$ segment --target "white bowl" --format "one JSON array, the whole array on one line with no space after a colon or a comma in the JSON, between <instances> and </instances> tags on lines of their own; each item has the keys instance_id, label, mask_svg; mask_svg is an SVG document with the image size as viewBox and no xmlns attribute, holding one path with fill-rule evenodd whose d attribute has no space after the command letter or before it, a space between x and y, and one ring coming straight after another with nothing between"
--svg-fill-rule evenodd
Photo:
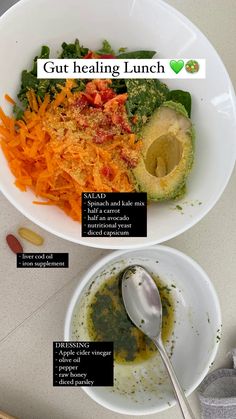
<instances>
[{"instance_id":1,"label":"white bowl","mask_svg":"<svg viewBox=\"0 0 236 419\"><path fill-rule=\"evenodd\" d=\"M214 205L222 193L229 179L235 162L236 146L236 124L235 95L227 72L215 50L206 38L188 19L161 0L99 0L59 0L55 1L41 0L22 0L0 18L0 45L1 55L0 78L0 98L3 108L7 109L3 96L7 92L14 98L18 90L21 70L30 66L33 58L38 52L42 44L48 44L52 51L52 56L56 56L62 42L69 42L78 37L85 46L97 48L103 39L108 39L115 48L126 46L130 49L152 49L158 51L159 56L163 58L173 57L186 58L206 58L207 76L206 80L171 80L167 83L169 87L191 91L193 98L192 118L196 131L196 143L195 164L189 179L187 196L179 203L183 211L176 210L176 202L169 202L161 204L151 204L148 208L148 238L91 238L81 237L81 226L65 215L60 209L50 206L37 206L31 203L35 197L30 191L22 193L13 184L14 179L2 154L0 154L0 188L12 204L28 218L46 230L68 240L90 246L106 248L136 248L165 241L178 235L197 223Z\"/></svg>"},{"instance_id":2,"label":"white bowl","mask_svg":"<svg viewBox=\"0 0 236 419\"><path fill-rule=\"evenodd\" d=\"M172 289L171 293L175 303L175 321L174 328L170 342L166 346L169 353L171 349L171 339L175 340L173 354L171 358L178 377L187 395L193 392L206 375L215 357L219 341L216 336L221 334L221 315L219 303L215 290L207 275L197 263L187 256L177 250L160 245L136 250L116 251L103 258L90 268L85 275L81 278L69 304L65 322L64 337L65 341L74 340L72 322L86 317L86 310L89 305L90 298L86 292L89 287L91 297L101 283L108 278L112 269L120 273L127 265L139 264L160 277L164 283ZM116 388L108 387L83 387L84 391L94 400L103 406L118 413L134 415L142 415L160 412L175 404L175 399L163 365L159 356L155 354L155 357L132 367L125 365L119 366L115 365L115 375L118 379L120 388L126 390L126 394L120 394ZM144 377L149 382L147 391L143 392L143 385L136 385L135 394L129 394L129 386L136 382L139 377ZM79 329L80 340L90 340L85 322ZM157 384L161 381L162 385ZM174 284L175 288L170 286Z\"/></svg>"}]
</instances>

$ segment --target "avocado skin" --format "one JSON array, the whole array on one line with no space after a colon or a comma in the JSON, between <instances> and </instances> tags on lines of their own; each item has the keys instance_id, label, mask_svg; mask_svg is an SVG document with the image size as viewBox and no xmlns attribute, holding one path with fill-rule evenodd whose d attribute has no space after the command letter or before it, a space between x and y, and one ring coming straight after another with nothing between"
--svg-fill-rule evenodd
<instances>
[{"instance_id":1,"label":"avocado skin","mask_svg":"<svg viewBox=\"0 0 236 419\"><path fill-rule=\"evenodd\" d=\"M194 142L195 134L191 122L183 105L172 101L168 101L163 103L154 113L147 124L143 128L141 134L143 142L143 149L141 158L138 164L133 170L133 175L135 179L137 190L147 192L148 200L159 202L174 199L182 198L183 194L186 189L186 180L192 168L194 157ZM177 137L182 147L182 156L179 162L170 173L161 178L152 175L147 169L145 163L147 152L150 146L158 137L171 134ZM164 120L165 116L170 117L170 121ZM162 126L161 130L157 126Z\"/></svg>"}]
</instances>

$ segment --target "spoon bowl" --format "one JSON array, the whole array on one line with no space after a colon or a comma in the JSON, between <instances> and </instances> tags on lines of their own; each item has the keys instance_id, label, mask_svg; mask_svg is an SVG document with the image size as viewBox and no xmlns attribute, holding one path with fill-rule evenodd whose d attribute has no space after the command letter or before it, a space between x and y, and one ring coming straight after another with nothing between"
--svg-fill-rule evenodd
<instances>
[{"instance_id":1,"label":"spoon bowl","mask_svg":"<svg viewBox=\"0 0 236 419\"><path fill-rule=\"evenodd\" d=\"M154 281L147 271L142 267L138 265L131 266L126 269L123 275L122 282L122 294L125 308L134 324L145 334L152 339L156 337L161 333L162 325L162 305L160 295L157 287Z\"/></svg>"},{"instance_id":2,"label":"spoon bowl","mask_svg":"<svg viewBox=\"0 0 236 419\"><path fill-rule=\"evenodd\" d=\"M178 402L183 418L188 419L195 419L194 415L189 405L186 397L173 368L162 341L161 333L162 331L162 304L158 288L150 274L141 266L138 265L128 266L124 272L122 278L122 296L126 310L130 318L137 327L153 341L159 351L172 383L176 398Z\"/></svg>"}]
</instances>

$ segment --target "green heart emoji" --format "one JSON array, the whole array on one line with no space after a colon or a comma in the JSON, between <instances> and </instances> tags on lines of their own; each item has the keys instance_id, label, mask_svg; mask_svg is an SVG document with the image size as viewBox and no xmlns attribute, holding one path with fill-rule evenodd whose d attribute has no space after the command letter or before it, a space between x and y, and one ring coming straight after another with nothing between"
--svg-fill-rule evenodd
<instances>
[{"instance_id":1,"label":"green heart emoji","mask_svg":"<svg viewBox=\"0 0 236 419\"><path fill-rule=\"evenodd\" d=\"M169 64L170 64L171 69L177 74L181 71L184 66L184 61L182 60L177 60L179 61L173 60L171 60Z\"/></svg>"}]
</instances>

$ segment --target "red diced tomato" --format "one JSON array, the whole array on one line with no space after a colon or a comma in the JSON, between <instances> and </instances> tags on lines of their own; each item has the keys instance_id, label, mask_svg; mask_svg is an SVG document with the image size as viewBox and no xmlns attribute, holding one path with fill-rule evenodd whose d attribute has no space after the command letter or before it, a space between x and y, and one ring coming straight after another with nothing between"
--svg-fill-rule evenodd
<instances>
[{"instance_id":1,"label":"red diced tomato","mask_svg":"<svg viewBox=\"0 0 236 419\"><path fill-rule=\"evenodd\" d=\"M100 94L99 93L95 93L94 98L94 104L98 106L101 105L102 105L102 99Z\"/></svg>"},{"instance_id":2,"label":"red diced tomato","mask_svg":"<svg viewBox=\"0 0 236 419\"><path fill-rule=\"evenodd\" d=\"M114 175L112 168L108 166L104 166L101 171L101 174L109 180L111 181L112 179L113 181Z\"/></svg>"},{"instance_id":3,"label":"red diced tomato","mask_svg":"<svg viewBox=\"0 0 236 419\"><path fill-rule=\"evenodd\" d=\"M93 51L90 51L82 58L86 59L90 59L98 57L97 56Z\"/></svg>"},{"instance_id":4,"label":"red diced tomato","mask_svg":"<svg viewBox=\"0 0 236 419\"><path fill-rule=\"evenodd\" d=\"M74 104L76 106L82 109L88 105L89 101L87 97L82 92L79 97L76 100Z\"/></svg>"},{"instance_id":5,"label":"red diced tomato","mask_svg":"<svg viewBox=\"0 0 236 419\"><path fill-rule=\"evenodd\" d=\"M103 80L102 79L98 80L94 80L93 82L95 85L97 89L97 90L101 91L102 90L106 90L112 82L111 80L106 80L108 79Z\"/></svg>"},{"instance_id":6,"label":"red diced tomato","mask_svg":"<svg viewBox=\"0 0 236 419\"><path fill-rule=\"evenodd\" d=\"M110 90L109 88L105 90L100 92L101 98L102 98L102 102L105 103L115 97L115 93L111 88Z\"/></svg>"},{"instance_id":7,"label":"red diced tomato","mask_svg":"<svg viewBox=\"0 0 236 419\"><path fill-rule=\"evenodd\" d=\"M97 106L101 106L102 105L116 96L115 92L110 88L108 87L109 81L105 80L93 80L95 81L88 82L86 86L85 93L87 95L92 98L92 103Z\"/></svg>"},{"instance_id":8,"label":"red diced tomato","mask_svg":"<svg viewBox=\"0 0 236 419\"><path fill-rule=\"evenodd\" d=\"M96 134L93 139L94 143L99 144L101 144L107 141L109 141L113 139L113 135L106 131L101 129L100 129L98 130L97 130Z\"/></svg>"},{"instance_id":9,"label":"red diced tomato","mask_svg":"<svg viewBox=\"0 0 236 419\"><path fill-rule=\"evenodd\" d=\"M113 113L111 117L112 118L112 122L116 125L119 125L125 132L130 133L131 133L131 129L128 121L127 118L125 111L125 109L118 109L120 110L116 113Z\"/></svg>"}]
</instances>

